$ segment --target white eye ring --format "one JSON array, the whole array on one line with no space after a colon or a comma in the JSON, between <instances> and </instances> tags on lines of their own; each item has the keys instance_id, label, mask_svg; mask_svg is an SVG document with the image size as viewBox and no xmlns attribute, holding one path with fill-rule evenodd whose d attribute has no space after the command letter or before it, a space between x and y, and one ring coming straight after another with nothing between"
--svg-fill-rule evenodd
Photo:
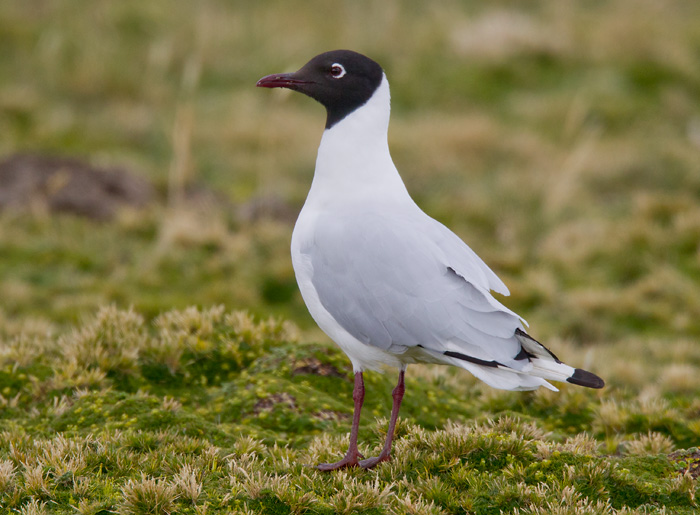
<instances>
[{"instance_id":1,"label":"white eye ring","mask_svg":"<svg viewBox=\"0 0 700 515\"><path fill-rule=\"evenodd\" d=\"M336 79L342 78L342 77L346 75L346 71L343 65L339 63L333 63L331 67L331 76Z\"/></svg>"}]
</instances>

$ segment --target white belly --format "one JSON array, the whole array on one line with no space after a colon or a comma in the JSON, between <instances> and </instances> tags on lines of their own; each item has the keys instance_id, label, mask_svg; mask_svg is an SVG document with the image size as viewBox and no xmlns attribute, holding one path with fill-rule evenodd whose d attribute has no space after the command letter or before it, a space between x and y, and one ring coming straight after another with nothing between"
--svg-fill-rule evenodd
<instances>
[{"instance_id":1,"label":"white belly","mask_svg":"<svg viewBox=\"0 0 700 515\"><path fill-rule=\"evenodd\" d=\"M311 315L321 329L347 354L351 361L355 372L363 371L367 369L379 370L382 365L386 365L403 369L407 364L416 361L408 356L391 354L373 346L364 343L358 340L342 327L324 307L319 298L318 293L312 282L313 270L310 256L302 251L312 245L323 243L314 241L315 218L320 215L306 207L300 214L293 232L291 246L291 257L298 285L305 303Z\"/></svg>"}]
</instances>

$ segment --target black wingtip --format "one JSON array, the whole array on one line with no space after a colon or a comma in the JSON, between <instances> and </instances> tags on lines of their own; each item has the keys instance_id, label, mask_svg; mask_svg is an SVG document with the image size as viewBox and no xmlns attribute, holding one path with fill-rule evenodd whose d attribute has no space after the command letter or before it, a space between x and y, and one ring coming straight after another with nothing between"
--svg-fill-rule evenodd
<instances>
[{"instance_id":1,"label":"black wingtip","mask_svg":"<svg viewBox=\"0 0 700 515\"><path fill-rule=\"evenodd\" d=\"M567 379L567 382L578 385L591 388L599 389L604 387L605 383L603 379L592 373L581 369L576 368L572 376Z\"/></svg>"}]
</instances>

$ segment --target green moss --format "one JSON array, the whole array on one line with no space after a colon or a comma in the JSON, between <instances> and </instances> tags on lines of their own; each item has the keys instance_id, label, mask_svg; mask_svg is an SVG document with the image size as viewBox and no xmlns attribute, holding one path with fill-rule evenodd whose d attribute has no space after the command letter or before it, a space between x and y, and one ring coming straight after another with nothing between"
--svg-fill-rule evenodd
<instances>
[{"instance_id":1,"label":"green moss","mask_svg":"<svg viewBox=\"0 0 700 515\"><path fill-rule=\"evenodd\" d=\"M256 499L251 499L247 500L248 507L263 513L268 513L272 515L286 515L291 513L290 507L275 496L269 494L265 494Z\"/></svg>"}]
</instances>

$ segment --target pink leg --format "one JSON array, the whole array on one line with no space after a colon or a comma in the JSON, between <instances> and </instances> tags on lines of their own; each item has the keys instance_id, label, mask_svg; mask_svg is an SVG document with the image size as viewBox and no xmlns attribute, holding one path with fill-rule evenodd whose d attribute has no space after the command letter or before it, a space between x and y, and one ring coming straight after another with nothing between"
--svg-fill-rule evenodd
<instances>
[{"instance_id":1,"label":"pink leg","mask_svg":"<svg viewBox=\"0 0 700 515\"><path fill-rule=\"evenodd\" d=\"M336 463L330 463L320 464L316 467L322 471L330 471L345 467L358 466L359 462L359 458L363 457L358 450L357 442L359 429L360 415L365 393L362 371L355 373L355 379L353 392L354 408L353 420L351 430L349 448L344 458Z\"/></svg>"},{"instance_id":2,"label":"pink leg","mask_svg":"<svg viewBox=\"0 0 700 515\"><path fill-rule=\"evenodd\" d=\"M404 370L400 370L398 383L392 393L393 401L392 411L385 444L379 456L366 459L359 462L359 466L366 469L374 467L379 463L390 460L390 454L393 437L403 396L405 391L404 378Z\"/></svg>"}]
</instances>

